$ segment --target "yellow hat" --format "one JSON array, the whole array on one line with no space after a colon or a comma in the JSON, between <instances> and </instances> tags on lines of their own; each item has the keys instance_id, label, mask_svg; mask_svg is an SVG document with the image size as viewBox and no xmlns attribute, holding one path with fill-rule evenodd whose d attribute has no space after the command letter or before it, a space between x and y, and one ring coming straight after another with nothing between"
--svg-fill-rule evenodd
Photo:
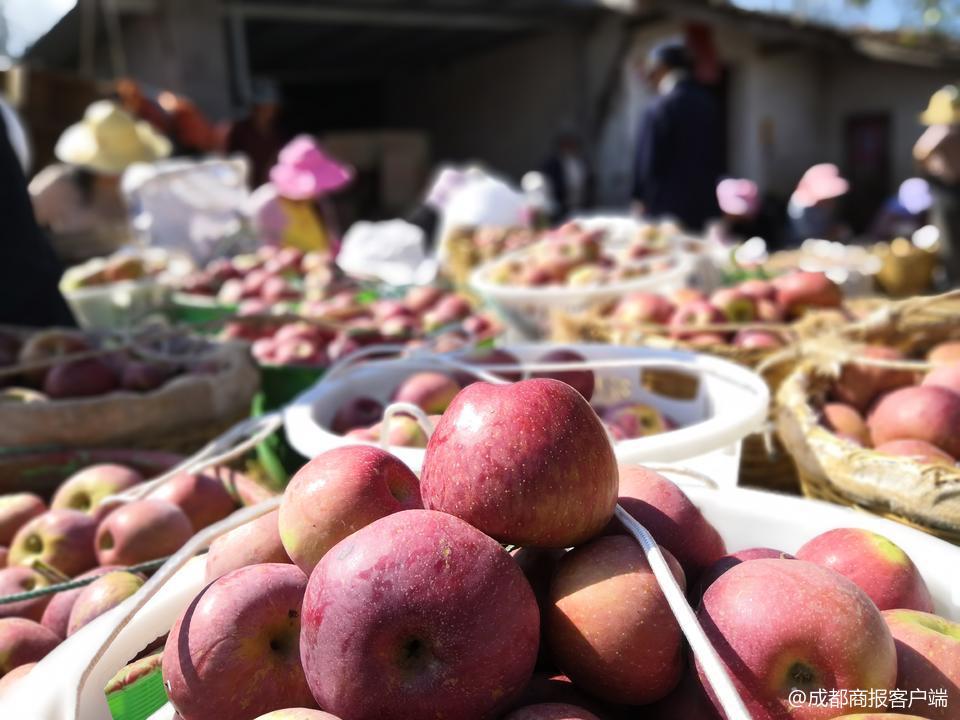
<instances>
[{"instance_id":1,"label":"yellow hat","mask_svg":"<svg viewBox=\"0 0 960 720\"><path fill-rule=\"evenodd\" d=\"M960 89L955 85L947 85L934 93L930 98L927 109L920 116L920 122L925 125L945 125L960 124Z\"/></svg>"},{"instance_id":2,"label":"yellow hat","mask_svg":"<svg viewBox=\"0 0 960 720\"><path fill-rule=\"evenodd\" d=\"M169 156L172 150L170 141L146 122L138 121L114 102L105 100L94 103L87 108L82 121L67 128L60 137L55 148L55 156L63 162L106 174L120 174L130 165L137 162L152 162Z\"/></svg>"}]
</instances>

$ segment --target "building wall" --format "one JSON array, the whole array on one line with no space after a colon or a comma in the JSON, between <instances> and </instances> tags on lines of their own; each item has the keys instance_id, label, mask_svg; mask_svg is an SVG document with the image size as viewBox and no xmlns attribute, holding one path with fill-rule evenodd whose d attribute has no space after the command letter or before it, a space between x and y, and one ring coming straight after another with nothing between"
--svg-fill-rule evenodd
<instances>
[{"instance_id":1,"label":"building wall","mask_svg":"<svg viewBox=\"0 0 960 720\"><path fill-rule=\"evenodd\" d=\"M912 148L922 130L917 118L926 106L931 94L944 85L955 81L955 76L944 71L876 62L865 59L852 59L835 68L828 76L826 114L829 130L826 140L832 156L842 162L845 121L850 115L879 112L889 113L891 120L891 158L893 181L898 183L915 173L912 157Z\"/></svg>"}]
</instances>

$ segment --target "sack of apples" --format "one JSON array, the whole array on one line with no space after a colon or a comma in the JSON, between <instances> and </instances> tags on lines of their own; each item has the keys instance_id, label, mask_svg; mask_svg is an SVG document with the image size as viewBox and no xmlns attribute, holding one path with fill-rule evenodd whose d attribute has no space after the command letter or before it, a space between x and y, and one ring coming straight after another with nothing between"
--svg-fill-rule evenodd
<instances>
[{"instance_id":1,"label":"sack of apples","mask_svg":"<svg viewBox=\"0 0 960 720\"><path fill-rule=\"evenodd\" d=\"M915 298L891 305L863 322L850 326L840 335L811 348L811 357L784 381L777 396L777 418L781 436L796 461L804 494L856 506L929 530L954 542L960 542L960 467L960 341L960 299L953 293L935 298Z\"/></svg>"},{"instance_id":2,"label":"sack of apples","mask_svg":"<svg viewBox=\"0 0 960 720\"><path fill-rule=\"evenodd\" d=\"M376 447L348 446L318 456L302 468L281 497L237 514L195 537L134 596L90 622L60 647L20 649L28 643L0 626L0 639L21 654L11 664L44 658L0 693L0 714L92 720L107 717L103 688L119 666L164 634L163 649L142 663L158 667L172 707L161 718L255 720L590 720L634 717L749 720L804 720L883 710L893 695L921 688L930 702L919 717L947 718L960 701L960 627L933 611L959 616L944 580L931 573L957 551L919 532L867 517L871 527L891 527L895 540L859 527L836 527L780 548L754 548L731 554L719 530L677 485L650 469L618 466L608 435L582 394L560 380L540 378L502 386L475 382L460 392L442 416L428 446L420 479L395 457ZM814 502L734 490L717 492L713 518L732 493L732 504L786 502L794 511L726 521L729 537L764 528L773 544L789 544L783 526L797 525L798 505L815 514ZM827 516L864 522L851 512L823 505ZM188 558L213 540L206 558ZM138 677L136 665L117 677Z\"/></svg>"},{"instance_id":3,"label":"sack of apples","mask_svg":"<svg viewBox=\"0 0 960 720\"><path fill-rule=\"evenodd\" d=\"M258 375L244 344L201 340L170 328L144 327L133 333L95 333L63 328L28 332L12 329L0 330L0 446L7 456L44 450L113 447L192 452L245 416L258 385Z\"/></svg>"}]
</instances>

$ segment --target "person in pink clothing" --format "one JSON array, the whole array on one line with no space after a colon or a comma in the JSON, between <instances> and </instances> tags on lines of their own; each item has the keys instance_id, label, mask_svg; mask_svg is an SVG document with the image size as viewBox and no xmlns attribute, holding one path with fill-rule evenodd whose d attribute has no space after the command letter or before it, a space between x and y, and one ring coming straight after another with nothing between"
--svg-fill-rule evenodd
<instances>
[{"instance_id":1,"label":"person in pink clothing","mask_svg":"<svg viewBox=\"0 0 960 720\"><path fill-rule=\"evenodd\" d=\"M281 150L278 161L269 172L270 180L252 193L249 212L253 226L266 244L295 247L302 250L336 253L339 244L338 229L334 210L329 200L329 195L347 186L353 178L353 170L329 157L311 136L302 135L295 138Z\"/></svg>"}]
</instances>

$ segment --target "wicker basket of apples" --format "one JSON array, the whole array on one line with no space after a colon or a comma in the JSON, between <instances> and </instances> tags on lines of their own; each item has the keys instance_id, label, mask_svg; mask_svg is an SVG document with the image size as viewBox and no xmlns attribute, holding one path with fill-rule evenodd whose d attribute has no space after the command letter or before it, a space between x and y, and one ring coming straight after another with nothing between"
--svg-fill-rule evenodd
<instances>
[{"instance_id":1,"label":"wicker basket of apples","mask_svg":"<svg viewBox=\"0 0 960 720\"><path fill-rule=\"evenodd\" d=\"M559 379L575 387L592 405L614 442L618 458L624 461L682 462L689 470L707 472L724 486L736 486L740 441L765 423L769 396L765 383L753 372L718 359L686 353L597 345L579 345L551 348L541 345L512 345L445 354L417 352L398 359L352 359L332 370L323 381L295 400L284 412L286 435L291 446L303 457L311 458L328 449L361 442L386 447L416 471L421 468L431 431L461 389L481 380L501 384L539 377Z\"/></svg>"},{"instance_id":2,"label":"wicker basket of apples","mask_svg":"<svg viewBox=\"0 0 960 720\"><path fill-rule=\"evenodd\" d=\"M351 446L330 450L305 465L280 497L237 513L194 537L138 592L90 622L59 647L29 622L0 633L19 663L40 660L0 694L0 712L5 716L98 720L108 713L103 689L117 671L160 636L164 647L147 662L158 668L172 704L156 718L255 720L435 720L441 718L508 720L617 720L635 717L782 720L837 718L860 710L881 712L888 698L925 690L923 716L935 720L955 718L960 650L956 578L942 570L958 561L958 549L920 532L847 509L752 491L681 487L650 468L618 465L608 434L582 395L566 383L541 377L505 386L493 393L478 383L465 388L446 410L431 438L419 479L402 461L377 447ZM213 542L205 559L190 557Z\"/></svg>"},{"instance_id":3,"label":"wicker basket of apples","mask_svg":"<svg viewBox=\"0 0 960 720\"><path fill-rule=\"evenodd\" d=\"M796 461L804 494L856 506L906 522L960 544L960 431L960 302L954 293L948 297L911 299L891 306L814 349L810 357L785 380L777 396L777 417L780 434Z\"/></svg>"},{"instance_id":4,"label":"wicker basket of apples","mask_svg":"<svg viewBox=\"0 0 960 720\"><path fill-rule=\"evenodd\" d=\"M54 329L29 332L10 328L0 332L0 448L4 448L0 476L6 477L5 466L17 473L17 454L42 450L114 447L192 452L245 416L258 385L257 373L244 344L203 340L174 329L149 326L128 334L83 332L71 329Z\"/></svg>"},{"instance_id":5,"label":"wicker basket of apples","mask_svg":"<svg viewBox=\"0 0 960 720\"><path fill-rule=\"evenodd\" d=\"M682 287L695 269L696 257L692 250L696 242L675 235L657 226L642 226L626 241L612 230L601 226L588 228L579 223L571 222L548 233L539 241L525 248L508 254L475 270L470 279L471 288L500 314L511 331L524 340L539 340L549 335L551 314L559 311L572 313L587 311L632 293L661 290L666 291Z\"/></svg>"}]
</instances>

